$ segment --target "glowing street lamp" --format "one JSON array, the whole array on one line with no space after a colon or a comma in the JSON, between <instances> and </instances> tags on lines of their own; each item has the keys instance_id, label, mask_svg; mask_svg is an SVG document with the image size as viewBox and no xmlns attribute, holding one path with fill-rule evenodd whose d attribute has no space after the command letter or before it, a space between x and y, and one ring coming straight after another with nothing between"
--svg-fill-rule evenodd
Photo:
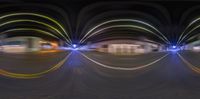
<instances>
[{"instance_id":1,"label":"glowing street lamp","mask_svg":"<svg viewBox=\"0 0 200 99\"><path fill-rule=\"evenodd\" d=\"M175 45L171 47L175 49L177 47Z\"/></svg>"},{"instance_id":2,"label":"glowing street lamp","mask_svg":"<svg viewBox=\"0 0 200 99\"><path fill-rule=\"evenodd\" d=\"M75 44L72 45L74 49L75 48L78 46Z\"/></svg>"}]
</instances>

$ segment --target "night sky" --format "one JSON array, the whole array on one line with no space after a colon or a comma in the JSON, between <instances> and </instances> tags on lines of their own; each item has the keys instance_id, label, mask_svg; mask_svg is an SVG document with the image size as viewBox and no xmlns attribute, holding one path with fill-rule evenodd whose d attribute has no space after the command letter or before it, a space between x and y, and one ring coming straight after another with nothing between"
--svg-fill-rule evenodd
<instances>
[{"instance_id":1,"label":"night sky","mask_svg":"<svg viewBox=\"0 0 200 99\"><path fill-rule=\"evenodd\" d=\"M70 37L74 42L78 42L85 34L90 28L96 25L101 22L108 20L120 18L132 18L144 21L154 26L167 38L168 38L171 43L177 43L178 39L182 33L189 23L200 15L200 5L199 7L200 2L194 1L176 1L170 0L164 1L158 0L154 1L150 0L141 0L140 2L129 0L125 1L115 0L116 1L110 0L103 2L100 0L40 0L15 0L13 1L1 0L3 6L1 6L1 13L5 14L9 12L18 12L22 11L27 12L42 12L42 13L53 17L57 20L62 23L64 27L67 31ZM105 33L101 35L95 36L87 40L95 41L96 40L98 41L115 38L121 38L119 37L126 38L145 37L156 41L162 43L166 43L154 35L146 33L143 33L143 31L138 31L127 28L121 28L117 29L112 29L104 31ZM187 39L191 37L199 32L199 30L195 30L189 35ZM119 24L132 24L134 23L123 22ZM22 26L28 26L25 24L19 24ZM38 26L38 28L42 28L36 24L32 26ZM47 29L49 28L44 28L46 31L52 31ZM10 27L0 28L3 30ZM42 35L40 36L50 38L50 37ZM195 38L187 42L192 41L197 39ZM24 35L23 32L19 35ZM61 39L65 40L64 39L58 35ZM56 12L58 8L60 11ZM52 10L52 7L56 8ZM112 23L114 24L118 24L120 23ZM9 26L14 28L15 26ZM31 23L30 27L33 25ZM187 41L183 41L184 43ZM195 24L198 25L198 23Z\"/></svg>"}]
</instances>

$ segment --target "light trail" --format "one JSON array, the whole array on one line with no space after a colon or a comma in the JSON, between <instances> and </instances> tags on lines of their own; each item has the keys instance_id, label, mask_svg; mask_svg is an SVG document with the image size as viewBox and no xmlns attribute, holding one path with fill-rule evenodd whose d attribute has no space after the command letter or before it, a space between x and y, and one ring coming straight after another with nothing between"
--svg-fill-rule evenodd
<instances>
[{"instance_id":1,"label":"light trail","mask_svg":"<svg viewBox=\"0 0 200 99\"><path fill-rule=\"evenodd\" d=\"M186 38L189 35L190 32L187 32L187 34L185 34L186 30L195 23L200 20L200 17L193 20L192 22L189 23L189 25L184 30L181 34L178 40L178 44L180 44L183 41L184 38ZM200 27L199 25L197 27L193 28L191 31L194 31L196 29ZM183 37L183 35L185 36ZM185 35L184 35L185 34Z\"/></svg>"},{"instance_id":2,"label":"light trail","mask_svg":"<svg viewBox=\"0 0 200 99\"><path fill-rule=\"evenodd\" d=\"M190 37L185 41L187 41L191 40L199 36L200 34L195 34L197 35L194 35Z\"/></svg>"},{"instance_id":3,"label":"light trail","mask_svg":"<svg viewBox=\"0 0 200 99\"><path fill-rule=\"evenodd\" d=\"M169 43L169 40L157 29L151 25L145 22L139 20L129 19L117 19L113 20L110 20L102 23L94 27L87 32L84 36L84 37L81 38L80 43L83 42L81 41L85 39L83 38L86 38L89 34L93 33L91 32L93 31L99 27L109 23L116 22L124 21L131 22L136 22L147 26L150 27L156 31Z\"/></svg>"},{"instance_id":4,"label":"light trail","mask_svg":"<svg viewBox=\"0 0 200 99\"><path fill-rule=\"evenodd\" d=\"M9 14L5 14L7 15L0 16L0 20L6 18L10 17L15 16L27 15L40 17L48 20L54 23L58 26L59 26L59 27L64 33L68 38L69 42L68 40L68 43L72 44L72 42L69 36L64 27L65 26L63 26L57 21L52 18L45 15L40 14L36 13L11 13Z\"/></svg>"},{"instance_id":5,"label":"light trail","mask_svg":"<svg viewBox=\"0 0 200 99\"><path fill-rule=\"evenodd\" d=\"M129 71L136 70L148 67L151 65L152 65L158 62L164 58L170 54L166 54L158 59L157 59L154 61L148 64L135 67L130 68L118 67L107 65L104 64L97 61L95 61L95 60L80 52L79 53L87 59L96 64L102 67L115 70L122 70Z\"/></svg>"},{"instance_id":6,"label":"light trail","mask_svg":"<svg viewBox=\"0 0 200 99\"><path fill-rule=\"evenodd\" d=\"M38 78L44 76L44 75L49 73L50 72L54 71L61 67L70 56L72 53L71 51L65 58L58 62L58 63L47 70L41 72L29 74L15 73L7 71L0 69L0 75L2 75L6 77L14 78L23 79L29 79Z\"/></svg>"},{"instance_id":7,"label":"light trail","mask_svg":"<svg viewBox=\"0 0 200 99\"><path fill-rule=\"evenodd\" d=\"M49 28L50 28L60 34L63 38L69 42L68 40L69 39L65 37L61 32L62 31L60 31L56 28L50 25L43 22L33 20L27 19L19 19L17 20L7 21L7 22L0 24L0 27L14 23L23 22L32 22L43 25Z\"/></svg>"},{"instance_id":8,"label":"light trail","mask_svg":"<svg viewBox=\"0 0 200 99\"><path fill-rule=\"evenodd\" d=\"M15 29L11 29L4 31L2 31L1 34L7 33L8 32L21 31L34 31L38 32L51 36L55 38L60 39L60 38L56 36L51 34L51 33L40 29L28 28L13 28Z\"/></svg>"},{"instance_id":9,"label":"light trail","mask_svg":"<svg viewBox=\"0 0 200 99\"><path fill-rule=\"evenodd\" d=\"M159 37L159 38L167 43L169 42L166 42L163 38L152 31L142 27L134 25L115 25L111 26L108 27L104 28L103 28L93 33L83 40L82 39L81 43L86 42L84 41L91 37L95 35L97 35L101 33L99 32L106 30L107 29L114 28L118 28L122 27L126 28L130 27L128 28L134 28L143 30L155 35L155 36Z\"/></svg>"},{"instance_id":10,"label":"light trail","mask_svg":"<svg viewBox=\"0 0 200 99\"><path fill-rule=\"evenodd\" d=\"M195 27L188 32L186 32L188 33L184 35L180 40L181 41L178 41L179 44L191 33L195 30L199 28L200 26L200 25L199 25ZM195 34L198 35L200 34ZM194 34L194 36L195 36L195 35Z\"/></svg>"},{"instance_id":11,"label":"light trail","mask_svg":"<svg viewBox=\"0 0 200 99\"><path fill-rule=\"evenodd\" d=\"M55 38L60 39L60 36L64 38L66 40L65 43L69 45L72 45L71 40L63 26L57 21L52 18L49 17L41 14L33 13L12 13L8 14L5 15L1 16L0 15L0 20L4 20L4 19L16 16L22 16L27 15L40 17L52 22L56 25L54 26L53 26L45 22L40 21L32 19L27 19L29 18L23 19L17 19L5 20L5 22L1 22L0 24L0 28L1 27L8 25L11 25L15 23L25 22L29 22L36 23L43 26L44 28L44 26L54 31L55 31L55 33L46 31L35 27L36 28L15 28L15 27L10 29L4 30L1 31L1 34L4 34L9 32L24 31L34 31L38 33L42 33L43 34L48 35ZM30 79L34 78L38 78L52 71L54 71L61 67L65 62L71 54L70 52L68 55L56 64L47 70L41 71L43 72L33 73L17 73L11 72L1 69L0 70L0 75L1 75L12 78ZM60 34L58 35L54 34L56 33Z\"/></svg>"},{"instance_id":12,"label":"light trail","mask_svg":"<svg viewBox=\"0 0 200 99\"><path fill-rule=\"evenodd\" d=\"M56 36L51 34L51 33L40 29L28 28L14 28L16 29L11 29L4 31L1 32L1 34L3 34L9 32L22 31L34 31L38 32L51 36L55 38L60 39L60 38ZM72 45L67 42L64 42L68 45Z\"/></svg>"},{"instance_id":13,"label":"light trail","mask_svg":"<svg viewBox=\"0 0 200 99\"><path fill-rule=\"evenodd\" d=\"M177 53L181 60L190 68L197 73L200 73L200 68L197 67L192 64L188 61L181 55L178 53Z\"/></svg>"},{"instance_id":14,"label":"light trail","mask_svg":"<svg viewBox=\"0 0 200 99\"><path fill-rule=\"evenodd\" d=\"M129 37L125 37L122 39L125 39L137 41L146 42L150 42L155 44L164 45L161 43L150 40L142 40ZM97 42L105 41L113 39L112 40L118 39L118 38L122 36L116 36L114 37L108 37L101 39L98 41ZM94 43L93 42L93 44L94 44Z\"/></svg>"}]
</instances>

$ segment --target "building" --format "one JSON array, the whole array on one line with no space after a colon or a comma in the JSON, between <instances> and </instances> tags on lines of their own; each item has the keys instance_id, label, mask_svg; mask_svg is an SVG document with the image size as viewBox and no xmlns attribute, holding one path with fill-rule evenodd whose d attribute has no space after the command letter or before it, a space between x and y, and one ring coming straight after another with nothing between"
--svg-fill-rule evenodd
<instances>
[{"instance_id":1,"label":"building","mask_svg":"<svg viewBox=\"0 0 200 99\"><path fill-rule=\"evenodd\" d=\"M185 45L181 48L184 50L189 50L193 51L200 52L200 40L196 40L198 41L195 41L186 45Z\"/></svg>"},{"instance_id":2,"label":"building","mask_svg":"<svg viewBox=\"0 0 200 99\"><path fill-rule=\"evenodd\" d=\"M93 44L88 45L88 49L92 49L99 52L104 52L113 54L122 55L135 55L144 53L148 53L152 52L161 51L163 50L163 46L160 45L160 44L150 41L146 41L130 40L109 40L111 41L106 41Z\"/></svg>"},{"instance_id":3,"label":"building","mask_svg":"<svg viewBox=\"0 0 200 99\"><path fill-rule=\"evenodd\" d=\"M58 47L58 43L56 42L52 42L44 40L43 39L38 37L24 36L21 36L17 37L13 37L9 38L1 39L0 46L1 52L13 53L24 52L32 52L44 50L51 49L57 49Z\"/></svg>"}]
</instances>

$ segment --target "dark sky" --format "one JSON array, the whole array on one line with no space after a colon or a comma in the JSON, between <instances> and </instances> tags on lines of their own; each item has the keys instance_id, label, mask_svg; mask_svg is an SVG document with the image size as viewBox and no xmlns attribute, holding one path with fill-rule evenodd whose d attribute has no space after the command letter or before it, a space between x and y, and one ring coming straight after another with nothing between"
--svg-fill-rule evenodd
<instances>
[{"instance_id":1,"label":"dark sky","mask_svg":"<svg viewBox=\"0 0 200 99\"><path fill-rule=\"evenodd\" d=\"M181 23L181 18L186 11L195 6L199 6L200 4L200 2L199 2L195 0L139 0L140 3L152 3L163 7L169 12L170 22L164 27L165 29L166 35L170 38L172 42L176 42L176 41L180 34L183 30L187 23ZM77 20L81 10L86 7L93 4L100 2L104 2L101 0L0 0L1 3L2 1L1 5L10 4L32 4L30 3L38 4L53 5L58 7L64 10L65 12L70 13L69 16L69 18L71 26L71 31L69 31L73 34L77 34L72 36L78 36L80 31L77 31ZM137 1L129 0L123 1L125 0L114 0L115 1L132 2L139 2ZM105 2L112 2L114 1L113 0L108 0ZM136 8L136 9L145 10L145 9L140 8ZM183 20L186 21L186 22L191 19L189 17L188 20ZM89 13L92 13L90 14L97 12L95 11ZM146 12L150 12L148 10L148 8ZM83 25L84 27L84 24L80 24ZM75 38L77 37L72 37Z\"/></svg>"}]
</instances>

